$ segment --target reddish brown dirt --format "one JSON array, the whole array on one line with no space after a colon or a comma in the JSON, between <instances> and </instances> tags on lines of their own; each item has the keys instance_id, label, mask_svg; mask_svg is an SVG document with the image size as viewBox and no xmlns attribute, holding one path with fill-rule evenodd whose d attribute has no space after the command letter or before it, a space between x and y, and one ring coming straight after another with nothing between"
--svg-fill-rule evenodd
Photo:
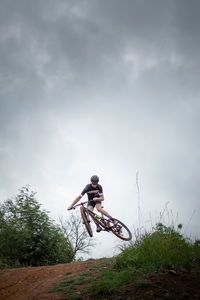
<instances>
[{"instance_id":1,"label":"reddish brown dirt","mask_svg":"<svg viewBox=\"0 0 200 300\"><path fill-rule=\"evenodd\" d=\"M90 260L86 261L66 264L61 264L53 266L48 266L29 268L12 269L0 270L0 300L21 300L58 299L62 299L63 294L62 292L48 293L51 287L64 278L66 274L71 277L75 277L91 269L90 266L96 262L95 260ZM149 300L157 299L184 300L200 300L200 270L198 268L190 271L186 270L159 272L155 272L149 275L144 275L141 279L145 279L150 283L146 286L142 284L136 286L136 278L133 278L133 281L122 287L117 293L107 296L103 295L94 299L107 299L126 299ZM80 294L84 286L78 287ZM85 299L93 300L94 298L87 296Z\"/></svg>"},{"instance_id":2,"label":"reddish brown dirt","mask_svg":"<svg viewBox=\"0 0 200 300\"><path fill-rule=\"evenodd\" d=\"M62 299L62 292L48 293L49 289L55 284L63 279L66 273L73 273L73 276L79 275L81 273L93 262L91 259L87 261L65 264L60 264L53 266L36 267L30 268L8 269L4 270L0 270L0 300L12 300L51 299Z\"/></svg>"},{"instance_id":3,"label":"reddish brown dirt","mask_svg":"<svg viewBox=\"0 0 200 300\"><path fill-rule=\"evenodd\" d=\"M126 288L120 291L118 297L120 294L121 299L154 300L200 300L200 280L199 271L194 270L192 271L182 270L176 271L170 270L172 271L161 272L157 273L157 272L145 277L144 275L142 279L146 279L150 284L146 286L139 286L135 285L135 282L127 284ZM116 298L112 298L113 300Z\"/></svg>"}]
</instances>

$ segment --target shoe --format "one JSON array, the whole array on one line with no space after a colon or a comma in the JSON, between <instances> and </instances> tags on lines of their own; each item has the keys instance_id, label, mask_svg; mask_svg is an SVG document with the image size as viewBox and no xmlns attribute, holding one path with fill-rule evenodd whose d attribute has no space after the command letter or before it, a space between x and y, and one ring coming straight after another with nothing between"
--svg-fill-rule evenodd
<instances>
[{"instance_id":1,"label":"shoe","mask_svg":"<svg viewBox=\"0 0 200 300\"><path fill-rule=\"evenodd\" d=\"M110 221L115 225L119 224L118 223L118 221L116 219L110 218Z\"/></svg>"},{"instance_id":2,"label":"shoe","mask_svg":"<svg viewBox=\"0 0 200 300\"><path fill-rule=\"evenodd\" d=\"M100 232L102 230L100 226L97 225L96 230L96 232Z\"/></svg>"}]
</instances>

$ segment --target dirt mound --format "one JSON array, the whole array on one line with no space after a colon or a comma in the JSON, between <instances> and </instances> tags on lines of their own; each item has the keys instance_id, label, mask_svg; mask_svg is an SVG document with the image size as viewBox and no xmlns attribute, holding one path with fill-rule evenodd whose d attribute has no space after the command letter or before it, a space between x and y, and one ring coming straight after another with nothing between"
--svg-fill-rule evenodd
<instances>
[{"instance_id":1,"label":"dirt mound","mask_svg":"<svg viewBox=\"0 0 200 300\"><path fill-rule=\"evenodd\" d=\"M130 296L134 299L143 300L163 299L164 300L200 300L200 277L198 272L193 272L185 270L181 271L182 270L176 271L170 270L172 271L159 272L155 272L149 276L146 277L148 283L145 287L144 281L138 281L131 283L127 284L126 288L119 292L121 299L131 299Z\"/></svg>"},{"instance_id":2,"label":"dirt mound","mask_svg":"<svg viewBox=\"0 0 200 300\"><path fill-rule=\"evenodd\" d=\"M71 277L76 277L84 273L89 271L92 278L99 272L97 271L108 267L104 261L91 259L91 260L66 264L61 264L53 266L48 266L27 268L0 270L0 300L9 300L54 299L62 299L63 292L48 293L49 289L57 283L63 280L66 274ZM199 268L191 271L186 270L159 272L155 272L148 275L143 274L143 278L137 278L121 287L117 294L118 299L168 299L179 300L188 299L195 300L200 299L200 272ZM103 296L97 299L116 299L116 293L107 297ZM81 295L84 287L86 286L77 286L77 292ZM93 299L95 298L87 296L85 299Z\"/></svg>"},{"instance_id":3,"label":"dirt mound","mask_svg":"<svg viewBox=\"0 0 200 300\"><path fill-rule=\"evenodd\" d=\"M48 293L49 289L56 283L61 281L66 273L73 273L74 276L78 275L84 271L94 260L87 260L89 261L78 262L66 264L61 264L53 266L35 267L30 268L8 269L4 270L0 270L0 299L3 300L16 300L47 299L61 299L63 294L59 292L53 293Z\"/></svg>"}]
</instances>

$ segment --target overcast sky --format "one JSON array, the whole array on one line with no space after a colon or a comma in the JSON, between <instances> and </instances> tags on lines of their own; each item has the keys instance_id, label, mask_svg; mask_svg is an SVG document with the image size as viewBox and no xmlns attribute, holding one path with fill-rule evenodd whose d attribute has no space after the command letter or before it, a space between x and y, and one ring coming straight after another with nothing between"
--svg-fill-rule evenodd
<instances>
[{"instance_id":1,"label":"overcast sky","mask_svg":"<svg viewBox=\"0 0 200 300\"><path fill-rule=\"evenodd\" d=\"M166 222L182 223L184 234L199 237L200 208L199 204L200 162L199 139L200 107L200 54L200 2L196 0L78 0L0 0L0 200L3 201L17 194L19 188L27 184L37 193L37 199L54 219L71 215L67 208L83 189L93 174L97 174L104 189L104 208L114 216L125 222L131 229L138 226L138 192L135 173L139 174L141 225L146 228L157 221L167 204ZM111 256L117 239L106 233L101 233L97 236L97 246L93 250L92 257Z\"/></svg>"}]
</instances>

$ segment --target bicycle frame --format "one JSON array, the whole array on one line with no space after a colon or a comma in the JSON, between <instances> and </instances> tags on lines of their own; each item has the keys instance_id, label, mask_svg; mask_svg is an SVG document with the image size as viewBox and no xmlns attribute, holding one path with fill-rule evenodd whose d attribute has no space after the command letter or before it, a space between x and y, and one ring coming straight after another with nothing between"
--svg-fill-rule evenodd
<instances>
[{"instance_id":1,"label":"bicycle frame","mask_svg":"<svg viewBox=\"0 0 200 300\"><path fill-rule=\"evenodd\" d=\"M101 216L100 216L87 208L85 204L89 202L87 200L86 202L82 202L76 205L71 209L75 209L76 207L80 206L81 215L84 223L89 234L91 238L93 235L92 229L90 223L90 217L96 225L100 226L102 231L105 231L110 232L110 231L119 238L123 240L127 241L131 240L132 236L131 232L130 231L126 225L119 220L118 219L114 219L110 220L109 218L105 216L101 213Z\"/></svg>"},{"instance_id":2,"label":"bicycle frame","mask_svg":"<svg viewBox=\"0 0 200 300\"><path fill-rule=\"evenodd\" d=\"M101 226L103 232L104 231L111 231L113 227L112 225L111 227L108 221L103 214L102 212L100 216L87 208L85 205L85 204L89 202L87 201L85 202L81 202L81 203L74 206L73 209L74 209L79 206L83 206L87 214L88 220L89 223L90 221L89 215L93 220L93 221L97 226L97 224ZM103 224L104 222L105 224L105 225ZM95 222L96 221L98 222Z\"/></svg>"}]
</instances>

